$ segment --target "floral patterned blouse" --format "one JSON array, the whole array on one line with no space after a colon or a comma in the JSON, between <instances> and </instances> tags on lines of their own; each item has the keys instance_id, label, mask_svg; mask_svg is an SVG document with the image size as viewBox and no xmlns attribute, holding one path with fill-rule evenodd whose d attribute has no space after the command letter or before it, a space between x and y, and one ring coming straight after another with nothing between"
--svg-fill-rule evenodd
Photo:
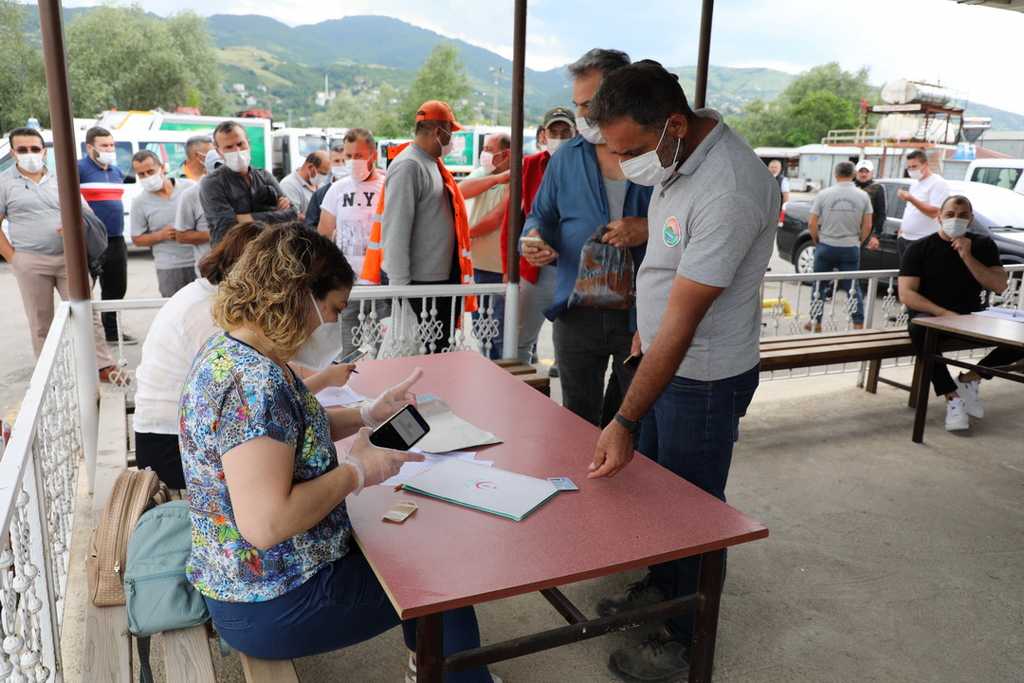
<instances>
[{"instance_id":1,"label":"floral patterned blouse","mask_svg":"<svg viewBox=\"0 0 1024 683\"><path fill-rule=\"evenodd\" d=\"M300 482L318 477L339 465L326 413L316 398L296 376L287 377L281 367L251 347L223 333L212 337L198 353L184 386L179 413L180 449L191 509L192 549L186 572L189 581L205 596L225 602L259 602L273 599L305 583L317 570L347 554L351 526L344 502L312 528L264 551L248 543L237 530L221 457L237 445L265 436L295 448L293 481Z\"/></svg>"}]
</instances>

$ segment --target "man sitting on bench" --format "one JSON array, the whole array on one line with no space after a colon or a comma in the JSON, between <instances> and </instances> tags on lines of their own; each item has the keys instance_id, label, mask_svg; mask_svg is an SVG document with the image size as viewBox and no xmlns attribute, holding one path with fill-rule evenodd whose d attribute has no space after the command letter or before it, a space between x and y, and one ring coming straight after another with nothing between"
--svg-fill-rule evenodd
<instances>
[{"instance_id":1,"label":"man sitting on bench","mask_svg":"<svg viewBox=\"0 0 1024 683\"><path fill-rule=\"evenodd\" d=\"M951 195L942 203L937 219L941 225L938 232L914 242L906 250L900 271L898 285L900 301L910 309L910 317L921 315L944 316L970 313L984 308L981 298L982 290L989 290L999 294L1006 290L1008 281L1006 272L1000 263L998 250L992 238L967 232L974 218L971 202L963 195ZM932 380L936 394L947 398L945 426L948 431L966 430L970 427L969 417L981 418L985 414L979 398L980 379L992 376L972 371L962 374L954 381L946 364L935 364ZM981 366L997 367L1011 364L1024 356L1022 352L1007 348L997 348L980 361ZM910 337L916 349L922 350L925 330L918 326L910 325Z\"/></svg>"}]
</instances>

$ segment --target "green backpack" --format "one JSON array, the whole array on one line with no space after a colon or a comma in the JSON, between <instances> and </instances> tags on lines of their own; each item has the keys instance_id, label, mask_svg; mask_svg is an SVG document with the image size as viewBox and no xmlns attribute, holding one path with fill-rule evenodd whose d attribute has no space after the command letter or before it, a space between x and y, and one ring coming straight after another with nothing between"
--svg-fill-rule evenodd
<instances>
[{"instance_id":1,"label":"green backpack","mask_svg":"<svg viewBox=\"0 0 1024 683\"><path fill-rule=\"evenodd\" d=\"M191 627L209 621L209 614L201 594L186 579L185 569L191 550L191 526L189 509L186 501L172 501L152 508L140 517L128 543L124 585L129 630L136 636L147 636L166 631Z\"/></svg>"}]
</instances>

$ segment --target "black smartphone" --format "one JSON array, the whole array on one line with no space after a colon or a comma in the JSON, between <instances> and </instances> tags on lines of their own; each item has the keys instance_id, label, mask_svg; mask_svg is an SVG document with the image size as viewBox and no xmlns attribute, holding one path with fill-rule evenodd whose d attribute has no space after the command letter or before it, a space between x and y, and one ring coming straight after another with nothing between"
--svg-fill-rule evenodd
<instances>
[{"instance_id":1,"label":"black smartphone","mask_svg":"<svg viewBox=\"0 0 1024 683\"><path fill-rule=\"evenodd\" d=\"M360 348L358 348L341 358L336 360L335 363L344 364L353 363L357 363L365 359L370 356L370 352L364 350Z\"/></svg>"},{"instance_id":2,"label":"black smartphone","mask_svg":"<svg viewBox=\"0 0 1024 683\"><path fill-rule=\"evenodd\" d=\"M379 447L406 451L410 449L429 432L430 427L414 405L410 404L403 408L373 431L369 439L372 444Z\"/></svg>"}]
</instances>

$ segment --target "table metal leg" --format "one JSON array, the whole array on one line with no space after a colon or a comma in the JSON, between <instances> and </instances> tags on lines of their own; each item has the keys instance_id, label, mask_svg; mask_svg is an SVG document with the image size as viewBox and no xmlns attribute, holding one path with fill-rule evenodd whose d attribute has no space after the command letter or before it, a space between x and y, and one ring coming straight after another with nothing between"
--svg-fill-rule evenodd
<instances>
[{"instance_id":1,"label":"table metal leg","mask_svg":"<svg viewBox=\"0 0 1024 683\"><path fill-rule=\"evenodd\" d=\"M443 626L441 613L418 618L416 627L417 663L417 683L443 683Z\"/></svg>"},{"instance_id":2,"label":"table metal leg","mask_svg":"<svg viewBox=\"0 0 1024 683\"><path fill-rule=\"evenodd\" d=\"M922 353L918 357L917 362L922 368L917 384L914 388L915 414L912 439L914 443L922 443L928 407L929 393L932 383L936 355L938 348L938 333L932 328L926 326Z\"/></svg>"},{"instance_id":3,"label":"table metal leg","mask_svg":"<svg viewBox=\"0 0 1024 683\"><path fill-rule=\"evenodd\" d=\"M725 550L719 550L700 555L699 585L695 619L695 631L690 656L689 683L709 683L712 679L713 664L721 595L724 582L724 566Z\"/></svg>"}]
</instances>

